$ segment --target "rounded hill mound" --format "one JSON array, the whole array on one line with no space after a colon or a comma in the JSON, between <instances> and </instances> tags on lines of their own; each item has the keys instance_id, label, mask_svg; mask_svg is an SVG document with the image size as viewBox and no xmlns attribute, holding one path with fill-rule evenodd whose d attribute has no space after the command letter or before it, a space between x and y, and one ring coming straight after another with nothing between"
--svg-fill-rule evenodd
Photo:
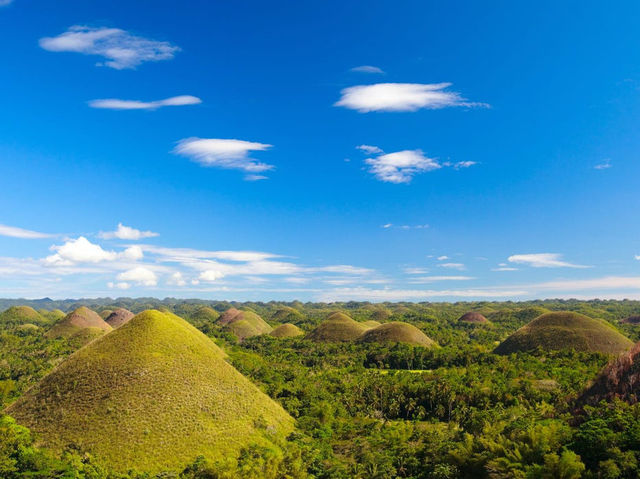
<instances>
[{"instance_id":1,"label":"rounded hill mound","mask_svg":"<svg viewBox=\"0 0 640 479\"><path fill-rule=\"evenodd\" d=\"M377 321L373 320L367 320L369 321L364 321L360 323L363 326L367 329L372 329L377 327L381 325L381 323Z\"/></svg>"},{"instance_id":2,"label":"rounded hill mound","mask_svg":"<svg viewBox=\"0 0 640 479\"><path fill-rule=\"evenodd\" d=\"M28 306L14 306L9 308L0 314L0 325L5 325L12 326L29 323L39 325L45 324L49 321L35 310Z\"/></svg>"},{"instance_id":3,"label":"rounded hill mound","mask_svg":"<svg viewBox=\"0 0 640 479\"><path fill-rule=\"evenodd\" d=\"M458 320L460 322L472 323L474 324L489 323L486 317L480 313L476 312L467 312L461 316Z\"/></svg>"},{"instance_id":4,"label":"rounded hill mound","mask_svg":"<svg viewBox=\"0 0 640 479\"><path fill-rule=\"evenodd\" d=\"M270 325L263 320L257 313L250 311L239 310L231 308L221 315L217 323L223 326L223 329L228 331L235 335L239 340L243 340L247 338L270 333L273 329Z\"/></svg>"},{"instance_id":5,"label":"rounded hill mound","mask_svg":"<svg viewBox=\"0 0 640 479\"><path fill-rule=\"evenodd\" d=\"M293 430L293 420L283 409L224 360L224 353L207 337L178 316L157 311L145 311L117 329L76 352L7 409L7 413L37 434L42 445L59 452L72 445L90 453L118 472L134 469L154 474L161 471L179 471L201 454L213 462L236 456L241 448L253 443L270 446L269 436L283 437Z\"/></svg>"},{"instance_id":6,"label":"rounded hill mound","mask_svg":"<svg viewBox=\"0 0 640 479\"><path fill-rule=\"evenodd\" d=\"M431 347L436 346L436 343L432 340L420 330L414 326L410 324L402 322L389 322L367 331L358 340L362 342L396 342L409 344L418 346Z\"/></svg>"},{"instance_id":7,"label":"rounded hill mound","mask_svg":"<svg viewBox=\"0 0 640 479\"><path fill-rule=\"evenodd\" d=\"M499 345L494 352L498 354L508 354L521 351L530 351L540 348L544 350L557 350L570 349L586 352L600 352L608 354L619 354L631 348L633 343L605 321L588 317L574 312L554 312L541 315L528 324L518 330Z\"/></svg>"},{"instance_id":8,"label":"rounded hill mound","mask_svg":"<svg viewBox=\"0 0 640 479\"><path fill-rule=\"evenodd\" d=\"M126 309L122 308L118 308L110 314L105 320L106 323L110 325L114 329L119 327L126 323L130 320L135 316L132 312Z\"/></svg>"},{"instance_id":9,"label":"rounded hill mound","mask_svg":"<svg viewBox=\"0 0 640 479\"><path fill-rule=\"evenodd\" d=\"M47 337L62 337L78 339L82 342L86 342L114 329L107 323L95 312L86 307L82 306L68 314L51 328L47 333Z\"/></svg>"},{"instance_id":10,"label":"rounded hill mound","mask_svg":"<svg viewBox=\"0 0 640 479\"><path fill-rule=\"evenodd\" d=\"M304 334L302 330L295 325L290 323L286 323L280 325L271 331L270 335L277 338L288 338L300 336Z\"/></svg>"},{"instance_id":11,"label":"rounded hill mound","mask_svg":"<svg viewBox=\"0 0 640 479\"><path fill-rule=\"evenodd\" d=\"M279 322L294 322L303 319L303 315L297 310L291 307L287 306L279 307L271 317L272 320Z\"/></svg>"},{"instance_id":12,"label":"rounded hill mound","mask_svg":"<svg viewBox=\"0 0 640 479\"><path fill-rule=\"evenodd\" d=\"M103 310L98 313L100 317L106 320L114 311L115 310L110 309L107 309Z\"/></svg>"},{"instance_id":13,"label":"rounded hill mound","mask_svg":"<svg viewBox=\"0 0 640 479\"><path fill-rule=\"evenodd\" d=\"M347 315L341 312L337 312L330 315L327 319L307 335L308 339L319 342L332 342L353 341L362 335L367 329L363 324L357 322Z\"/></svg>"},{"instance_id":14,"label":"rounded hill mound","mask_svg":"<svg viewBox=\"0 0 640 479\"><path fill-rule=\"evenodd\" d=\"M197 308L193 314L191 314L190 318L195 321L206 322L216 322L220 317L220 313L208 306L202 306Z\"/></svg>"}]
</instances>

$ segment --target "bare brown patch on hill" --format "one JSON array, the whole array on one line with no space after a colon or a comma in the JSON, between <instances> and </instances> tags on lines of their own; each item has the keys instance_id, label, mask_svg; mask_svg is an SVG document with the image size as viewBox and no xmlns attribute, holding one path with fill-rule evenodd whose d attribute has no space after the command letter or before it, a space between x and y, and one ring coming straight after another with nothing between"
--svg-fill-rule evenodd
<instances>
[{"instance_id":1,"label":"bare brown patch on hill","mask_svg":"<svg viewBox=\"0 0 640 479\"><path fill-rule=\"evenodd\" d=\"M488 321L486 317L480 313L476 312L468 312L466 313L460 317L458 321L462 322L473 323L487 323Z\"/></svg>"},{"instance_id":2,"label":"bare brown patch on hill","mask_svg":"<svg viewBox=\"0 0 640 479\"><path fill-rule=\"evenodd\" d=\"M126 309L122 308L118 308L109 315L106 319L106 323L110 325L114 329L124 324L130 320L135 316L132 312Z\"/></svg>"}]
</instances>

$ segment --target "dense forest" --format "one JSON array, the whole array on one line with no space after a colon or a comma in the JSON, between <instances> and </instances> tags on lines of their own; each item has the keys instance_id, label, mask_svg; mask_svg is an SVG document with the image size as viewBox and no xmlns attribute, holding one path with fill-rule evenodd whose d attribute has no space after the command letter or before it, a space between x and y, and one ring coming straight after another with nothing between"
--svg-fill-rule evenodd
<instances>
[{"instance_id":1,"label":"dense forest","mask_svg":"<svg viewBox=\"0 0 640 479\"><path fill-rule=\"evenodd\" d=\"M616 400L584 404L578 398L615 356L598 351L544 348L496 354L496 347L518 330L546 312L569 311L602 320L635 343L640 339L640 326L624 319L640 314L640 301L566 301L443 303L234 303L196 300L108 299L53 301L0 300L4 308L23 304L38 309L38 317L29 322L11 314L3 314L0 324L0 404L4 410L83 345L76 337L58 337L48 334L65 315L83 304L105 317L118 307L138 313L151 308L170 312L190 322L224 350L226 360L295 418L295 431L269 445L246 443L237 456L214 460L198 455L181 470L149 474L143 471L116 472L100 459L75 445L58 453L39 446L39 437L7 414L0 419L0 477L8 478L382 478L634 478L640 475L640 405ZM404 322L416 327L436 344L431 347L392 341L315 341L312 332L337 311L360 323ZM285 338L267 334L244 334L225 326L222 318L231 307L263 319L272 329L286 322L301 332ZM469 310L483 315L485 322L459 321Z\"/></svg>"}]
</instances>

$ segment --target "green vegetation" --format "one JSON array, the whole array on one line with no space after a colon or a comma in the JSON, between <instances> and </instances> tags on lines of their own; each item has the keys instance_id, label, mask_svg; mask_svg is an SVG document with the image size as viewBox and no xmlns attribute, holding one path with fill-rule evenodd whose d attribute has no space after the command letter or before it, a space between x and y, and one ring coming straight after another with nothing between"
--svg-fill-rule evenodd
<instances>
[{"instance_id":1,"label":"green vegetation","mask_svg":"<svg viewBox=\"0 0 640 479\"><path fill-rule=\"evenodd\" d=\"M38 423L0 417L0 477L50 479L263 479L374 479L621 478L640 478L639 346L609 364L611 354L570 348L522 350L508 355L494 354L496 346L544 313L564 311L599 319L595 331L618 334L613 325L634 341L640 340L640 328L621 320L640 313L640 301L565 301L371 304L363 303L244 303L119 298L85 303L97 310L124 308L138 312L152 306L166 310L136 326L135 319L81 349L72 339L47 335L50 326L0 325L0 404L10 405L9 413L29 403L28 416L39 417ZM345 341L315 341L302 334L282 341L267 333L238 340L223 323L194 314L205 306L219 313L232 308L282 323L275 314L288 306L303 316L291 324L311 336L333 311L343 312L330 318L363 328L358 338ZM427 347L399 342L360 341L374 312L383 308L392 314L382 324L407 323L438 343L441 347ZM248 433L226 433L229 450L209 447L210 431L218 426L206 420L212 412L221 420L218 431L230 426L225 411L246 423ZM295 418L295 428L275 432L266 421L237 414L248 401L256 408L270 404L291 428L291 418ZM81 305L76 302L29 302L37 308L74 310ZM139 449L152 445L155 450L130 464L128 441L135 441ZM214 381L228 368L246 386L224 386ZM491 322L484 326L458 320L467 311L479 312ZM117 449L116 466L84 437L96 437L100 447ZM172 314L177 313L206 334L210 340ZM169 467L163 455L182 458ZM63 412L72 427L58 421ZM160 429L146 421L153 415ZM121 371L127 380L115 382ZM61 438L48 443L48 434Z\"/></svg>"},{"instance_id":2,"label":"green vegetation","mask_svg":"<svg viewBox=\"0 0 640 479\"><path fill-rule=\"evenodd\" d=\"M111 333L81 349L61 364L7 410L18 422L31 428L49 449L60 452L73 445L94 454L116 470L125 472L131 468L149 472L180 470L200 455L216 460L237 454L242 447L252 442L269 446L269 436L282 437L291 431L293 422L281 407L261 392L224 360L222 351L209 339L179 317L154 311L146 311Z\"/></svg>"},{"instance_id":3,"label":"green vegetation","mask_svg":"<svg viewBox=\"0 0 640 479\"><path fill-rule=\"evenodd\" d=\"M13 326L23 324L30 324L41 325L46 324L50 321L32 308L27 306L15 306L9 308L0 314L0 324L4 326Z\"/></svg>"},{"instance_id":4,"label":"green vegetation","mask_svg":"<svg viewBox=\"0 0 640 479\"><path fill-rule=\"evenodd\" d=\"M299 328L293 324L289 323L285 323L280 325L274 329L269 334L274 337L281 338L289 338L304 335L304 332Z\"/></svg>"},{"instance_id":5,"label":"green vegetation","mask_svg":"<svg viewBox=\"0 0 640 479\"><path fill-rule=\"evenodd\" d=\"M552 350L572 349L577 351L600 352L610 354L619 354L631 348L633 343L616 330L613 326L604 321L590 318L581 314L570 312L556 312L543 314L525 326L521 328L499 345L495 352L499 354L509 354L520 351L532 351L537 349Z\"/></svg>"},{"instance_id":6,"label":"green vegetation","mask_svg":"<svg viewBox=\"0 0 640 479\"><path fill-rule=\"evenodd\" d=\"M365 331L358 340L362 342L376 342L380 343L387 342L393 342L404 343L418 346L429 347L437 346L435 342L414 326L410 324L401 322L390 322Z\"/></svg>"}]
</instances>

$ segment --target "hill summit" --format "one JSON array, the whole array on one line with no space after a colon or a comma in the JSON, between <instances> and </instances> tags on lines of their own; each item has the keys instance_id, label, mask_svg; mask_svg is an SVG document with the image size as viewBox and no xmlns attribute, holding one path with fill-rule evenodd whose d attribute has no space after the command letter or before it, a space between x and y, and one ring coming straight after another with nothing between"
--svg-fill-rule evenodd
<instances>
[{"instance_id":1,"label":"hill summit","mask_svg":"<svg viewBox=\"0 0 640 479\"><path fill-rule=\"evenodd\" d=\"M289 338L299 336L305 334L302 330L295 325L290 323L285 323L280 325L271 331L270 335L274 337L281 338Z\"/></svg>"},{"instance_id":2,"label":"hill summit","mask_svg":"<svg viewBox=\"0 0 640 479\"><path fill-rule=\"evenodd\" d=\"M122 308L118 308L111 312L105 320L112 328L117 328L124 324L130 320L135 316L132 312L126 309Z\"/></svg>"},{"instance_id":3,"label":"hill summit","mask_svg":"<svg viewBox=\"0 0 640 479\"><path fill-rule=\"evenodd\" d=\"M30 324L41 325L47 323L47 319L31 307L27 306L12 306L0 314L0 325L8 325L13 326L25 324Z\"/></svg>"},{"instance_id":4,"label":"hill summit","mask_svg":"<svg viewBox=\"0 0 640 479\"><path fill-rule=\"evenodd\" d=\"M150 310L139 314L119 328L79 350L62 363L33 388L8 408L7 413L36 433L44 446L59 452L71 444L91 453L117 471L124 472L131 468L151 473L180 470L201 454L213 461L235 456L241 448L252 443L267 445L270 437L288 434L293 428L293 420L283 409L224 360L223 353L210 339L176 315Z\"/></svg>"},{"instance_id":5,"label":"hill summit","mask_svg":"<svg viewBox=\"0 0 640 479\"><path fill-rule=\"evenodd\" d=\"M486 317L480 313L476 312L468 312L464 314L457 320L461 322L472 323L487 323L488 321Z\"/></svg>"},{"instance_id":6,"label":"hill summit","mask_svg":"<svg viewBox=\"0 0 640 479\"><path fill-rule=\"evenodd\" d=\"M97 313L88 308L81 306L68 314L58 322L48 331L47 336L52 337L61 337L72 338L83 343L87 342L113 329L110 325L103 320Z\"/></svg>"},{"instance_id":7,"label":"hill summit","mask_svg":"<svg viewBox=\"0 0 640 479\"><path fill-rule=\"evenodd\" d=\"M251 337L269 333L274 329L267 323L256 313L252 311L239 310L235 308L231 308L221 315L217 322L225 329L234 334L238 339L242 340Z\"/></svg>"},{"instance_id":8,"label":"hill summit","mask_svg":"<svg viewBox=\"0 0 640 479\"><path fill-rule=\"evenodd\" d=\"M633 343L605 321L591 318L574 312L553 312L541 315L515 332L499 345L494 351L499 354L508 354L520 351L530 351L540 348L544 350L557 350L570 349L586 352L600 352L608 354L619 354L631 348Z\"/></svg>"},{"instance_id":9,"label":"hill summit","mask_svg":"<svg viewBox=\"0 0 640 479\"><path fill-rule=\"evenodd\" d=\"M339 311L328 316L328 318L306 336L311 340L321 342L332 342L351 341L360 337L367 328L363 325L354 320L349 316Z\"/></svg>"}]
</instances>

